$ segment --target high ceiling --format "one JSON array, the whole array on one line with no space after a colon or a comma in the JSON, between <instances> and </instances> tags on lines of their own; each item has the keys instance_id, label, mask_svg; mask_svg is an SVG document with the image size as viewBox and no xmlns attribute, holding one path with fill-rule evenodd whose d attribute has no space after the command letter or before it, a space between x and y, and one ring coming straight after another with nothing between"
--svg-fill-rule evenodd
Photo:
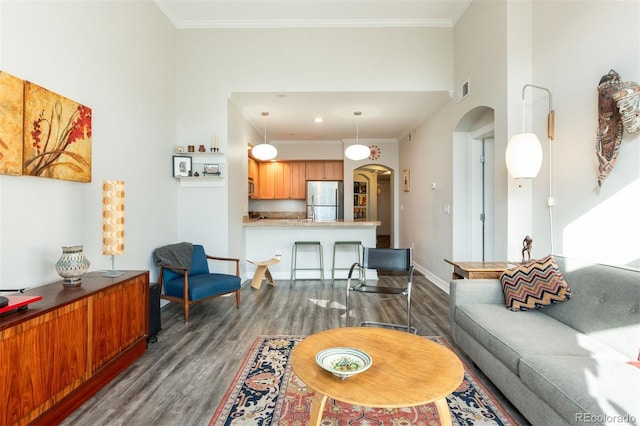
<instances>
[{"instance_id":1,"label":"high ceiling","mask_svg":"<svg viewBox=\"0 0 640 426\"><path fill-rule=\"evenodd\" d=\"M449 98L449 92L281 92L277 93L233 93L230 99L258 129L263 129L265 121L261 114L268 111L267 128L269 140L337 140L354 138L356 122L355 111L362 111L359 121L361 138L400 138L405 135ZM178 29L213 28L286 28L335 27L352 28L375 27L452 27L467 8L471 0L292 0L284 1L262 0L153 0ZM324 119L320 125L314 122L316 116Z\"/></svg>"}]
</instances>

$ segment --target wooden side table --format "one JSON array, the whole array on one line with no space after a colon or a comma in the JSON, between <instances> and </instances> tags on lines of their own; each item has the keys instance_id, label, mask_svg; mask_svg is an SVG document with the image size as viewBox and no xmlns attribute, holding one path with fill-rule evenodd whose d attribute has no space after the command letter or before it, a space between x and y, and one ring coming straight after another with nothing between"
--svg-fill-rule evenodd
<instances>
[{"instance_id":1,"label":"wooden side table","mask_svg":"<svg viewBox=\"0 0 640 426\"><path fill-rule=\"evenodd\" d=\"M292 368L301 381L315 392L310 411L310 425L320 425L322 414L327 398L331 398L348 403L367 407L390 408L411 407L430 403L434 403L442 425L451 425L451 414L445 397L457 389L463 378L464 369L460 360L451 350L424 337L401 331L371 327L344 327L324 331L308 336L293 349L291 357ZM372 357L372 365L368 370L349 378L342 380L321 368L315 361L316 354L320 351L332 347L352 347L362 350Z\"/></svg>"},{"instance_id":2,"label":"wooden side table","mask_svg":"<svg viewBox=\"0 0 640 426\"><path fill-rule=\"evenodd\" d=\"M280 259L273 258L265 261L254 261L248 260L248 262L257 266L257 269L255 273L250 286L257 289L261 289L262 279L266 277L266 281L275 288L275 282L268 268L268 266L279 263Z\"/></svg>"},{"instance_id":3,"label":"wooden side table","mask_svg":"<svg viewBox=\"0 0 640 426\"><path fill-rule=\"evenodd\" d=\"M499 262L495 261L489 262L476 262L454 261L443 259L449 264L453 265L452 279L498 279L505 270L518 266L508 262Z\"/></svg>"}]
</instances>

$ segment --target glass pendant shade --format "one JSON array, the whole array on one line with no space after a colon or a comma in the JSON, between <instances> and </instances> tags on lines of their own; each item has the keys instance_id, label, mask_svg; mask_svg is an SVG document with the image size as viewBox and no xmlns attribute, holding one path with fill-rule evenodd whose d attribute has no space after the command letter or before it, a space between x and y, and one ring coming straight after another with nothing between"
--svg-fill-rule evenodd
<instances>
[{"instance_id":1,"label":"glass pendant shade","mask_svg":"<svg viewBox=\"0 0 640 426\"><path fill-rule=\"evenodd\" d=\"M535 178L539 172L542 162L542 148L540 142L535 134L531 133L524 133L515 135L511 137L506 148L505 157L506 165L510 175L514 178Z\"/></svg>"},{"instance_id":2,"label":"glass pendant shade","mask_svg":"<svg viewBox=\"0 0 640 426\"><path fill-rule=\"evenodd\" d=\"M277 155L277 149L272 145L267 143L267 125L266 120L269 115L269 112L262 112L261 114L264 119L264 143L257 145L253 147L251 153L254 158L262 161L266 161L274 159Z\"/></svg>"},{"instance_id":3,"label":"glass pendant shade","mask_svg":"<svg viewBox=\"0 0 640 426\"><path fill-rule=\"evenodd\" d=\"M277 150L274 146L267 143L263 143L255 146L252 149L252 156L257 159L263 161L274 159L277 155Z\"/></svg>"},{"instance_id":4,"label":"glass pendant shade","mask_svg":"<svg viewBox=\"0 0 640 426\"><path fill-rule=\"evenodd\" d=\"M357 143L347 147L345 150L345 155L348 159L356 161L363 160L371 155L371 151L368 146Z\"/></svg>"},{"instance_id":5,"label":"glass pendant shade","mask_svg":"<svg viewBox=\"0 0 640 426\"><path fill-rule=\"evenodd\" d=\"M348 146L345 150L345 156L349 159L355 161L363 160L371 155L371 149L367 146L363 145L359 143L359 117L362 113L359 111L355 111L354 115L356 118L356 144Z\"/></svg>"}]
</instances>

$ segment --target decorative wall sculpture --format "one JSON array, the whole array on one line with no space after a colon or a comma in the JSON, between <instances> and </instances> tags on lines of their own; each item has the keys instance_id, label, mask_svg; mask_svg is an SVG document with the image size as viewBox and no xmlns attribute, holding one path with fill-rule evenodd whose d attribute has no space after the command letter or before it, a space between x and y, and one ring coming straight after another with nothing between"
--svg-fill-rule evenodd
<instances>
[{"instance_id":1,"label":"decorative wall sculpture","mask_svg":"<svg viewBox=\"0 0 640 426\"><path fill-rule=\"evenodd\" d=\"M608 74L602 76L598 86L598 128L596 140L596 153L599 163L598 185L602 186L603 181L610 173L616 161L624 127L629 134L640 132L640 86L634 82L623 82L617 72L611 69Z\"/></svg>"},{"instance_id":2,"label":"decorative wall sculpture","mask_svg":"<svg viewBox=\"0 0 640 426\"><path fill-rule=\"evenodd\" d=\"M84 182L91 182L92 113L91 109L30 82L25 82L24 139L24 174L59 179Z\"/></svg>"},{"instance_id":3,"label":"decorative wall sculpture","mask_svg":"<svg viewBox=\"0 0 640 426\"><path fill-rule=\"evenodd\" d=\"M24 97L24 82L20 79L4 72L0 71L0 172L1 174L12 175L22 175L23 148L23 119Z\"/></svg>"}]
</instances>

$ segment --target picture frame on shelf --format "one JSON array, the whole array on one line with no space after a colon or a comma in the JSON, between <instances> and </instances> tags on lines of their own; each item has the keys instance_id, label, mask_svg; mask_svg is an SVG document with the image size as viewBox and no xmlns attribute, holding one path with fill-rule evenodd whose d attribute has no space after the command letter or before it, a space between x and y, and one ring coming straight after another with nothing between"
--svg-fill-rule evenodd
<instances>
[{"instance_id":1,"label":"picture frame on shelf","mask_svg":"<svg viewBox=\"0 0 640 426\"><path fill-rule=\"evenodd\" d=\"M192 172L192 157L188 156L181 156L177 155L173 157L173 177L186 177L191 176Z\"/></svg>"}]
</instances>

